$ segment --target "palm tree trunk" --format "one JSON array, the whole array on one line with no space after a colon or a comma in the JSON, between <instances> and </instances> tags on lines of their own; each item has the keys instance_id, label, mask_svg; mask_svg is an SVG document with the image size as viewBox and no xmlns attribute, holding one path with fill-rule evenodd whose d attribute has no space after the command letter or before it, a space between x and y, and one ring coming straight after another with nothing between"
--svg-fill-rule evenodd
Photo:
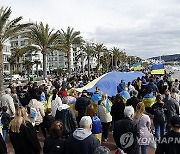
<instances>
[{"instance_id":1,"label":"palm tree trunk","mask_svg":"<svg viewBox=\"0 0 180 154\"><path fill-rule=\"evenodd\" d=\"M100 65L100 54L98 52L98 68Z\"/></svg>"},{"instance_id":2,"label":"palm tree trunk","mask_svg":"<svg viewBox=\"0 0 180 154\"><path fill-rule=\"evenodd\" d=\"M36 65L36 69L37 79L38 77L38 73L39 75L38 70L38 62Z\"/></svg>"},{"instance_id":3,"label":"palm tree trunk","mask_svg":"<svg viewBox=\"0 0 180 154\"><path fill-rule=\"evenodd\" d=\"M12 81L13 70L13 66L15 65L10 64L10 77Z\"/></svg>"},{"instance_id":4,"label":"palm tree trunk","mask_svg":"<svg viewBox=\"0 0 180 154\"><path fill-rule=\"evenodd\" d=\"M43 77L44 79L47 78L47 69L46 65L47 59L46 60L47 56L45 55L47 55L44 51L43 53Z\"/></svg>"},{"instance_id":5,"label":"palm tree trunk","mask_svg":"<svg viewBox=\"0 0 180 154\"><path fill-rule=\"evenodd\" d=\"M71 67L70 69L71 63L70 51L70 47L68 47L67 56L68 69L68 72L71 73Z\"/></svg>"},{"instance_id":6,"label":"palm tree trunk","mask_svg":"<svg viewBox=\"0 0 180 154\"><path fill-rule=\"evenodd\" d=\"M0 96L2 94L3 88L3 50L2 52L3 48L3 46L0 42Z\"/></svg>"},{"instance_id":7,"label":"palm tree trunk","mask_svg":"<svg viewBox=\"0 0 180 154\"><path fill-rule=\"evenodd\" d=\"M88 76L90 76L90 57L88 55Z\"/></svg>"}]
</instances>

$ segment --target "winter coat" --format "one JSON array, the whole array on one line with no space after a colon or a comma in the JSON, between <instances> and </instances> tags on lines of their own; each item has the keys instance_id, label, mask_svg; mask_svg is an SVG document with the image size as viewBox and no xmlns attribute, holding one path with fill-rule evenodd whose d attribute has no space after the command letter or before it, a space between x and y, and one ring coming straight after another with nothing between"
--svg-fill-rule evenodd
<instances>
[{"instance_id":1,"label":"winter coat","mask_svg":"<svg viewBox=\"0 0 180 154\"><path fill-rule=\"evenodd\" d=\"M107 123L112 121L112 117L110 113L111 112L106 112L106 106L105 101L101 101L100 105L98 105L97 114L98 117L100 118L101 122Z\"/></svg>"},{"instance_id":2,"label":"winter coat","mask_svg":"<svg viewBox=\"0 0 180 154\"><path fill-rule=\"evenodd\" d=\"M7 154L7 149L6 144L3 139L1 133L0 134L0 154Z\"/></svg>"},{"instance_id":3,"label":"winter coat","mask_svg":"<svg viewBox=\"0 0 180 154\"><path fill-rule=\"evenodd\" d=\"M68 144L67 148L68 147L67 151L69 151L66 153L71 154L93 154L93 153L97 147L101 146L100 145L99 141L92 135L91 131L89 131L85 129L81 128L77 128L74 132L69 138L68 140Z\"/></svg>"},{"instance_id":4,"label":"winter coat","mask_svg":"<svg viewBox=\"0 0 180 154\"><path fill-rule=\"evenodd\" d=\"M138 126L139 127L140 137L140 138L144 139L142 138L148 138L146 139L151 138L150 128L151 124L151 121L149 116L145 114L143 114L140 118L136 119L134 119L134 120Z\"/></svg>"},{"instance_id":5,"label":"winter coat","mask_svg":"<svg viewBox=\"0 0 180 154\"><path fill-rule=\"evenodd\" d=\"M111 112L110 113L114 120L114 121L118 121L119 120L124 119L124 112L125 106L124 102L115 102L115 104L113 104L111 108Z\"/></svg>"},{"instance_id":6,"label":"winter coat","mask_svg":"<svg viewBox=\"0 0 180 154\"><path fill-rule=\"evenodd\" d=\"M167 117L168 111L164 103L165 102L161 103L156 102L155 105L154 103L151 110L153 115L154 115L154 120L153 118L154 123L158 123L161 119L158 117L156 117L155 113L156 115L156 111L158 108L162 108L163 112L164 110L164 115L165 121L163 122L167 122Z\"/></svg>"},{"instance_id":7,"label":"winter coat","mask_svg":"<svg viewBox=\"0 0 180 154\"><path fill-rule=\"evenodd\" d=\"M80 122L80 119L84 116L86 109L86 108L90 103L90 98L87 97L83 95L81 97L77 98L75 106L75 108L78 112L78 118Z\"/></svg>"},{"instance_id":8,"label":"winter coat","mask_svg":"<svg viewBox=\"0 0 180 154\"><path fill-rule=\"evenodd\" d=\"M16 154L40 154L41 147L38 139L37 136L36 132L34 128L30 122L26 122L26 125L22 124L21 124L20 128L20 132L18 133L12 132L11 127L9 133L11 143L12 143L15 153Z\"/></svg>"},{"instance_id":9,"label":"winter coat","mask_svg":"<svg viewBox=\"0 0 180 154\"><path fill-rule=\"evenodd\" d=\"M11 117L14 116L15 112L15 108L14 104L13 99L10 94L5 94L1 97L0 106L0 107L7 106L7 112Z\"/></svg>"},{"instance_id":10,"label":"winter coat","mask_svg":"<svg viewBox=\"0 0 180 154\"><path fill-rule=\"evenodd\" d=\"M51 100L48 101L52 102L50 104L52 112L52 116L54 116L55 118L56 111L59 106L62 105L62 101L60 97L57 95L56 96L55 100L52 100L52 95L51 97L50 95L51 99ZM50 99L50 98L49 97L49 99Z\"/></svg>"},{"instance_id":11,"label":"winter coat","mask_svg":"<svg viewBox=\"0 0 180 154\"><path fill-rule=\"evenodd\" d=\"M154 95L158 92L158 88L157 87L153 82L149 82L146 86L145 88L146 94L147 94L149 90L152 90Z\"/></svg>"},{"instance_id":12,"label":"winter coat","mask_svg":"<svg viewBox=\"0 0 180 154\"><path fill-rule=\"evenodd\" d=\"M66 152L66 147L65 149L66 145L66 140L61 138L54 138L50 136L49 136L45 139L44 143L43 152L45 154L65 154Z\"/></svg>"},{"instance_id":13,"label":"winter coat","mask_svg":"<svg viewBox=\"0 0 180 154\"><path fill-rule=\"evenodd\" d=\"M48 132L50 128L55 119L52 115L45 115L43 119L43 125L46 129L47 127Z\"/></svg>"},{"instance_id":14,"label":"winter coat","mask_svg":"<svg viewBox=\"0 0 180 154\"><path fill-rule=\"evenodd\" d=\"M35 124L38 125L43 122L43 118L45 115L44 111L43 104L35 99L32 99L29 104L30 109L31 107L36 109L37 113L37 119L35 120Z\"/></svg>"},{"instance_id":15,"label":"winter coat","mask_svg":"<svg viewBox=\"0 0 180 154\"><path fill-rule=\"evenodd\" d=\"M165 107L166 107L168 111L167 114L167 120L168 124L169 124L171 117L176 116L174 115L179 115L180 114L179 109L179 105L176 100L172 99L174 98L169 98L165 97L163 100L164 104L165 102Z\"/></svg>"},{"instance_id":16,"label":"winter coat","mask_svg":"<svg viewBox=\"0 0 180 154\"><path fill-rule=\"evenodd\" d=\"M161 138L160 143L161 144L158 144L155 154L179 154L180 152L180 146L178 141L180 138L180 133L176 132L175 133L172 129L169 133L168 131L167 134L163 137ZM171 141L170 140L174 140L172 141L170 142L172 143L167 143Z\"/></svg>"},{"instance_id":17,"label":"winter coat","mask_svg":"<svg viewBox=\"0 0 180 154\"><path fill-rule=\"evenodd\" d=\"M130 154L139 154L138 144L137 142L137 138L139 138L139 129L137 125L133 120L129 118L125 118L125 119L117 121L114 126L113 137L115 141L117 147L123 149L125 153ZM123 146L120 142L120 138L123 139L123 136L121 136L126 134L127 132L130 138L131 137L130 139L134 140L134 141L131 146L128 147L123 147L126 146L126 144ZM124 137L124 143L125 141L126 137L125 139Z\"/></svg>"},{"instance_id":18,"label":"winter coat","mask_svg":"<svg viewBox=\"0 0 180 154\"><path fill-rule=\"evenodd\" d=\"M57 112L56 110L55 120L59 120L62 121L64 128L64 135L67 136L73 133L74 131L77 127L78 126L77 123L75 115L72 109L73 108L71 108L66 104L62 104L62 105L58 107Z\"/></svg>"},{"instance_id":19,"label":"winter coat","mask_svg":"<svg viewBox=\"0 0 180 154\"><path fill-rule=\"evenodd\" d=\"M136 108L137 104L141 101L136 97L132 96L131 98L127 100L126 105L127 106L133 106L134 110L136 110Z\"/></svg>"},{"instance_id":20,"label":"winter coat","mask_svg":"<svg viewBox=\"0 0 180 154\"><path fill-rule=\"evenodd\" d=\"M25 106L29 104L31 98L29 92L27 91L23 91L18 94L19 100L21 105L25 107Z\"/></svg>"}]
</instances>

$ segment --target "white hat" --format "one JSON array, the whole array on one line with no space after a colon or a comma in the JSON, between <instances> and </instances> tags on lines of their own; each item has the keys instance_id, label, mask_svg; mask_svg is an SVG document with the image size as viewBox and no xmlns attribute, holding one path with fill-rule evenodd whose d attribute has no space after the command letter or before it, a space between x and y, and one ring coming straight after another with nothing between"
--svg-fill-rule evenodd
<instances>
[{"instance_id":1,"label":"white hat","mask_svg":"<svg viewBox=\"0 0 180 154\"><path fill-rule=\"evenodd\" d=\"M79 125L80 123L80 127L85 128L86 127L90 127L91 123L92 125L92 120L90 116L83 116L81 119Z\"/></svg>"}]
</instances>

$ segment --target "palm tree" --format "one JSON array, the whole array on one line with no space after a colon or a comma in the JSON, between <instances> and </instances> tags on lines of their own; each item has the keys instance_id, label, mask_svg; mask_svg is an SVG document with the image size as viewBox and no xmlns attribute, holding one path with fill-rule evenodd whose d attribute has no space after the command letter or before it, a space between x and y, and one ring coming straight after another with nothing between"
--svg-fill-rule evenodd
<instances>
[{"instance_id":1,"label":"palm tree","mask_svg":"<svg viewBox=\"0 0 180 154\"><path fill-rule=\"evenodd\" d=\"M80 31L74 31L74 28L72 28L68 27L67 30L68 31L63 31L65 30L61 29L60 34L60 43L61 41L63 51L65 52L67 56L67 60L68 68L67 67L68 72L71 72L70 68L71 66L71 51L72 47L80 47L84 41L83 40L81 36L80 35Z\"/></svg>"},{"instance_id":2,"label":"palm tree","mask_svg":"<svg viewBox=\"0 0 180 154\"><path fill-rule=\"evenodd\" d=\"M36 65L36 72L37 78L39 76L38 69L38 65L42 64L40 63L42 62L38 60L34 60L34 64Z\"/></svg>"},{"instance_id":3,"label":"palm tree","mask_svg":"<svg viewBox=\"0 0 180 154\"><path fill-rule=\"evenodd\" d=\"M22 19L22 17L19 17L12 20L10 20L10 17L12 12L10 7L5 8L1 7L0 10L0 92L1 94L3 83L3 46L6 41L14 36L23 29L29 26L30 25L29 23L25 24L21 24L19 23Z\"/></svg>"},{"instance_id":4,"label":"palm tree","mask_svg":"<svg viewBox=\"0 0 180 154\"><path fill-rule=\"evenodd\" d=\"M26 34L29 39L31 40L32 44L36 45L39 50L41 50L41 52L43 55L43 78L45 79L47 76L47 64L46 66L47 60L47 54L54 50L58 49L59 47L59 31L54 32L53 28L52 30L50 29L48 24L44 25L43 24L41 21L40 24L34 24L30 27L30 31Z\"/></svg>"},{"instance_id":5,"label":"palm tree","mask_svg":"<svg viewBox=\"0 0 180 154\"><path fill-rule=\"evenodd\" d=\"M104 55L100 57L100 61L102 64L104 69L105 67L107 71L109 70L109 66L112 60L112 57L108 51L107 51L102 54Z\"/></svg>"},{"instance_id":6,"label":"palm tree","mask_svg":"<svg viewBox=\"0 0 180 154\"><path fill-rule=\"evenodd\" d=\"M32 61L26 59L23 63L23 66L26 71L27 71L28 79L29 80L30 71L31 71L34 64L34 62L30 62Z\"/></svg>"},{"instance_id":7,"label":"palm tree","mask_svg":"<svg viewBox=\"0 0 180 154\"><path fill-rule=\"evenodd\" d=\"M12 54L9 58L8 56L7 62L8 61L10 65L10 76L12 80L13 70L13 69L16 63L16 59Z\"/></svg>"},{"instance_id":8,"label":"palm tree","mask_svg":"<svg viewBox=\"0 0 180 154\"><path fill-rule=\"evenodd\" d=\"M113 59L115 64L115 68L117 68L117 63L120 58L121 54L120 53L120 49L116 47L114 47L109 51L111 51L113 55ZM113 64L112 63L112 65L113 65Z\"/></svg>"},{"instance_id":9,"label":"palm tree","mask_svg":"<svg viewBox=\"0 0 180 154\"><path fill-rule=\"evenodd\" d=\"M88 65L88 77L90 74L90 63L91 57L92 59L95 55L94 47L92 43L85 43L84 46L81 47L84 52L85 52L85 56L87 57Z\"/></svg>"},{"instance_id":10,"label":"palm tree","mask_svg":"<svg viewBox=\"0 0 180 154\"><path fill-rule=\"evenodd\" d=\"M95 44L94 48L96 49L94 49L96 53L96 57L98 62L98 68L100 65L100 59L101 53L105 52L106 51L107 51L106 47L102 44L97 44L99 43Z\"/></svg>"},{"instance_id":11,"label":"palm tree","mask_svg":"<svg viewBox=\"0 0 180 154\"><path fill-rule=\"evenodd\" d=\"M13 50L12 48L12 53L13 55L16 59L16 64L17 66L16 67L18 72L19 72L20 64L20 58L24 58L22 57L24 56L26 51L22 48L14 48Z\"/></svg>"}]
</instances>

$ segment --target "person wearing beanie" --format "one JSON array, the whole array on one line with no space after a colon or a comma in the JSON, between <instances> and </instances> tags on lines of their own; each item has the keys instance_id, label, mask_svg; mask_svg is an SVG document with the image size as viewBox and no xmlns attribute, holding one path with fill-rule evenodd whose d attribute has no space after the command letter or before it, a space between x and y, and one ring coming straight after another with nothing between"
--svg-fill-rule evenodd
<instances>
[{"instance_id":1,"label":"person wearing beanie","mask_svg":"<svg viewBox=\"0 0 180 154\"><path fill-rule=\"evenodd\" d=\"M91 133L92 127L92 120L90 116L83 116L80 121L80 128L77 128L71 136L69 137L68 142L67 148L68 154L93 154L93 153L96 149L96 148L100 146L100 143L98 139L92 135L92 131Z\"/></svg>"},{"instance_id":2,"label":"person wearing beanie","mask_svg":"<svg viewBox=\"0 0 180 154\"><path fill-rule=\"evenodd\" d=\"M159 143L156 150L155 154L179 154L180 152L180 117L178 116L173 116L170 121L171 128L171 132L170 130L165 136L163 136L159 142Z\"/></svg>"}]
</instances>

